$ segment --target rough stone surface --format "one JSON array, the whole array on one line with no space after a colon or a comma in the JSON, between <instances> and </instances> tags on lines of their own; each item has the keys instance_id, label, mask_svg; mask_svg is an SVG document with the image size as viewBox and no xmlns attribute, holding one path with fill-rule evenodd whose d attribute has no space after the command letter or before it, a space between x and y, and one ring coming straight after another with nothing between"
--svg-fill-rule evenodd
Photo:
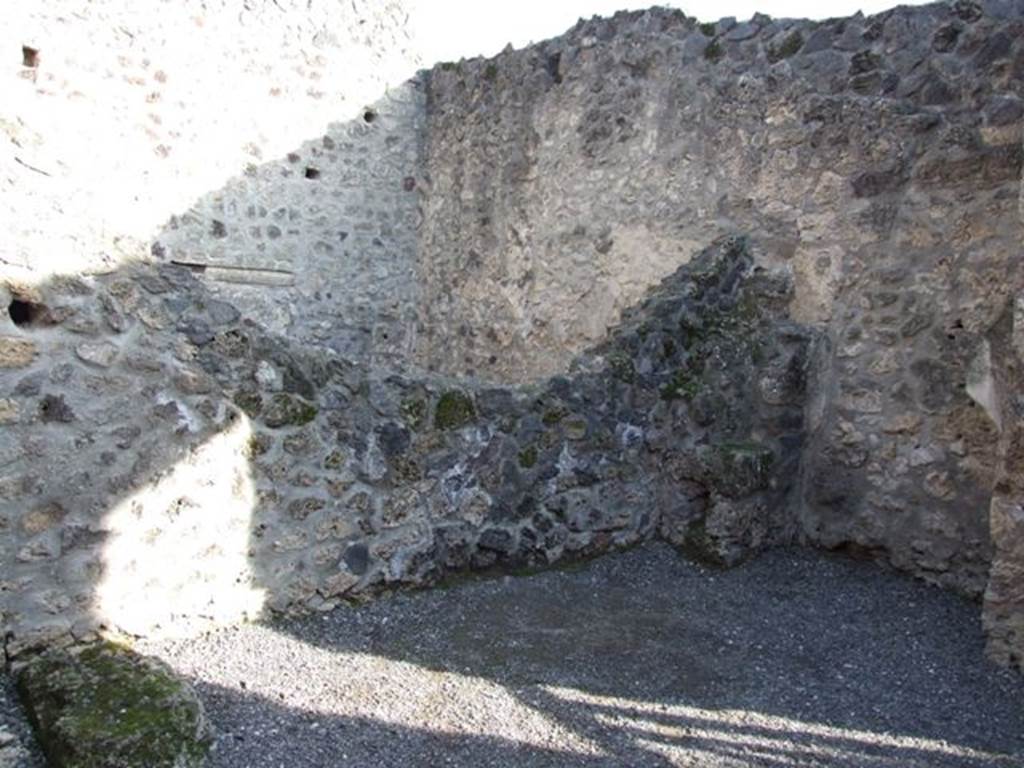
<instances>
[{"instance_id":1,"label":"rough stone surface","mask_svg":"<svg viewBox=\"0 0 1024 768\"><path fill-rule=\"evenodd\" d=\"M421 361L438 369L507 381L533 378L564 370L573 353L597 342L648 286L676 268L711 231L733 228L752 233L766 265L780 265L793 273L792 315L822 331L828 339L814 365L812 447L803 474L802 535L814 544L865 551L930 580L979 596L985 588L992 553L987 510L996 472L994 427L969 396L972 360L1004 309L1024 284L1020 247L1021 120L1013 109L1024 89L1024 10L1019 3L973 3L969 21L957 5L940 4L818 22L758 18L742 24L700 26L678 12L654 9L581 22L563 37L494 58L436 66L426 77L428 117L425 159L432 181L421 248L424 331L419 337Z\"/></svg>"},{"instance_id":2,"label":"rough stone surface","mask_svg":"<svg viewBox=\"0 0 1024 768\"><path fill-rule=\"evenodd\" d=\"M18 692L41 746L52 768L198 768L204 764L208 746L207 726L202 706L189 686L175 676L166 665L105 641L82 647L49 650L27 661L17 674Z\"/></svg>"},{"instance_id":3,"label":"rough stone surface","mask_svg":"<svg viewBox=\"0 0 1024 768\"><path fill-rule=\"evenodd\" d=\"M1020 661L1022 589L1017 458L1021 381L1010 351L1021 350L1024 9L1019 0L966 0L817 22L756 18L703 25L664 8L588 20L548 43L417 73L403 4L256 2L180 2L157 19L118 2L91 5L68 23L45 4L5 4L0 20L23 35L0 43L3 60L25 59L0 110L2 207L12 226L3 232L0 441L0 606L9 653L56 636L87 637L104 622L137 634L176 632L276 611L324 609L398 585L426 585L455 570L544 565L660 535L704 561L728 566L773 543L793 540L868 556L984 601L993 658Z\"/></svg>"},{"instance_id":4,"label":"rough stone surface","mask_svg":"<svg viewBox=\"0 0 1024 768\"><path fill-rule=\"evenodd\" d=\"M656 533L711 563L732 564L767 546L792 539L803 430L804 375L814 335L787 319L788 277L756 269L748 241L725 237L673 274L627 315L607 341L576 361L572 373L534 386L500 387L437 377L375 376L364 367L272 335L240 315L198 345L189 329L210 323L211 305L204 284L183 268L140 268L90 280L93 291L74 305L82 310L113 289L138 301L119 332L122 352L99 378L59 327L49 333L38 386L24 398L28 417L7 427L9 436L30 448L9 464L12 505L3 551L11 560L2 602L11 653L67 632L83 637L103 625L138 635L163 634L257 616L264 606L279 612L321 610L395 586L431 584L457 571L544 566L632 544ZM151 307L174 303L187 321L156 331L135 318ZM70 445L89 444L98 462L67 472ZM146 298L144 286L157 280L174 287L156 297ZM63 395L43 395L59 369ZM771 380L772 403L756 399L760 385Z\"/></svg>"},{"instance_id":5,"label":"rough stone surface","mask_svg":"<svg viewBox=\"0 0 1024 768\"><path fill-rule=\"evenodd\" d=\"M990 576L985 594L983 619L988 638L987 650L990 657L1001 663L1015 664L1024 670L1024 399L1024 350L1013 341L1020 337L1024 322L1019 297L997 326L993 334L994 360L986 347L988 362L985 391L991 412L989 417L1001 429L998 444L999 467L997 480L989 509L994 552Z\"/></svg>"},{"instance_id":6,"label":"rough stone surface","mask_svg":"<svg viewBox=\"0 0 1024 768\"><path fill-rule=\"evenodd\" d=\"M0 338L0 368L23 368L31 364L36 354L35 344L31 340L8 336Z\"/></svg>"},{"instance_id":7,"label":"rough stone surface","mask_svg":"<svg viewBox=\"0 0 1024 768\"><path fill-rule=\"evenodd\" d=\"M101 3L3 3L0 26L12 32L0 44L5 96L0 107L0 218L9 223L0 234L4 275L32 285L53 275L109 270L136 260L178 261L196 266L215 293L275 331L328 346L368 362L401 358L412 341L417 192L404 189L404 179L417 177L423 95L414 82L406 84L419 62L405 0L339 2L295 0L190 0L161 6L158 14L129 0L106 0ZM24 45L36 50L32 66L22 66ZM167 287L154 281L146 289L158 293ZM117 323L114 306L104 321ZM0 342L0 366L8 358ZM213 312L211 328L224 318Z\"/></svg>"},{"instance_id":8,"label":"rough stone surface","mask_svg":"<svg viewBox=\"0 0 1024 768\"><path fill-rule=\"evenodd\" d=\"M44 768L45 760L32 733L31 728L19 703L13 681L7 674L0 675L0 765L4 768Z\"/></svg>"}]
</instances>

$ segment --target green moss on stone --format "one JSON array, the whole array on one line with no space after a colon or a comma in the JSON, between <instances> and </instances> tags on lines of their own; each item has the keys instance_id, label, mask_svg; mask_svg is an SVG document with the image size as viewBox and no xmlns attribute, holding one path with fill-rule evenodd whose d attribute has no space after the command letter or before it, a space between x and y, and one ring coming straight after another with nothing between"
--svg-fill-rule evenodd
<instances>
[{"instance_id":1,"label":"green moss on stone","mask_svg":"<svg viewBox=\"0 0 1024 768\"><path fill-rule=\"evenodd\" d=\"M456 390L450 390L442 394L435 409L434 426L438 429L451 429L460 428L473 422L476 418L476 412L471 398L463 392Z\"/></svg>"},{"instance_id":2,"label":"green moss on stone","mask_svg":"<svg viewBox=\"0 0 1024 768\"><path fill-rule=\"evenodd\" d=\"M255 433L248 439L245 450L245 457L251 459L264 455L268 452L273 443L273 439L268 435L260 433Z\"/></svg>"},{"instance_id":3,"label":"green moss on stone","mask_svg":"<svg viewBox=\"0 0 1024 768\"><path fill-rule=\"evenodd\" d=\"M270 402L265 408L263 414L263 419L267 426L274 428L289 426L301 426L314 420L318 412L315 406L297 397L284 393L279 393L274 395Z\"/></svg>"},{"instance_id":4,"label":"green moss on stone","mask_svg":"<svg viewBox=\"0 0 1024 768\"><path fill-rule=\"evenodd\" d=\"M330 470L336 470L340 469L345 465L346 459L345 453L341 450L335 449L326 456L323 463L324 468Z\"/></svg>"},{"instance_id":5,"label":"green moss on stone","mask_svg":"<svg viewBox=\"0 0 1024 768\"><path fill-rule=\"evenodd\" d=\"M575 417L566 421L565 426L565 432L567 437L571 440L581 440L586 436L588 429L588 424L585 418L579 417Z\"/></svg>"},{"instance_id":6,"label":"green moss on stone","mask_svg":"<svg viewBox=\"0 0 1024 768\"><path fill-rule=\"evenodd\" d=\"M608 360L609 366L613 375L620 380L627 383L632 383L635 379L635 367L631 358L626 354L622 352L617 352L609 355Z\"/></svg>"},{"instance_id":7,"label":"green moss on stone","mask_svg":"<svg viewBox=\"0 0 1024 768\"><path fill-rule=\"evenodd\" d=\"M768 352L764 343L761 339L755 338L750 343L749 347L751 362L755 365L762 365L768 360Z\"/></svg>"},{"instance_id":8,"label":"green moss on stone","mask_svg":"<svg viewBox=\"0 0 1024 768\"><path fill-rule=\"evenodd\" d=\"M523 468L528 469L533 467L536 465L538 458L538 452L536 447L532 445L521 450L518 455L519 464Z\"/></svg>"},{"instance_id":9,"label":"green moss on stone","mask_svg":"<svg viewBox=\"0 0 1024 768\"><path fill-rule=\"evenodd\" d=\"M163 664L105 640L82 649L51 649L34 658L18 675L17 686L32 725L50 764L56 768L187 768L202 765L209 745L201 704L190 688Z\"/></svg>"},{"instance_id":10,"label":"green moss on stone","mask_svg":"<svg viewBox=\"0 0 1024 768\"><path fill-rule=\"evenodd\" d=\"M417 482L423 478L423 471L420 465L416 460L403 456L399 456L391 459L389 463L393 479L402 483L412 483Z\"/></svg>"},{"instance_id":11,"label":"green moss on stone","mask_svg":"<svg viewBox=\"0 0 1024 768\"><path fill-rule=\"evenodd\" d=\"M551 426L559 424L566 415L566 410L558 406L547 409L541 418L544 425Z\"/></svg>"},{"instance_id":12,"label":"green moss on stone","mask_svg":"<svg viewBox=\"0 0 1024 768\"><path fill-rule=\"evenodd\" d=\"M250 418L256 418L260 415L263 405L262 398L258 392L247 390L240 390L234 394L233 402Z\"/></svg>"},{"instance_id":13,"label":"green moss on stone","mask_svg":"<svg viewBox=\"0 0 1024 768\"><path fill-rule=\"evenodd\" d=\"M681 343L685 349L690 349L703 340L704 335L701 329L684 320L680 322L680 331Z\"/></svg>"},{"instance_id":14,"label":"green moss on stone","mask_svg":"<svg viewBox=\"0 0 1024 768\"><path fill-rule=\"evenodd\" d=\"M713 539L707 532L705 520L701 519L690 524L687 528L681 544L677 547L683 555L690 560L705 566L719 569L724 568L726 564Z\"/></svg>"},{"instance_id":15,"label":"green moss on stone","mask_svg":"<svg viewBox=\"0 0 1024 768\"><path fill-rule=\"evenodd\" d=\"M497 65L493 62L489 62L484 69L483 74L483 78L488 81L492 82L496 80L498 72Z\"/></svg>"},{"instance_id":16,"label":"green moss on stone","mask_svg":"<svg viewBox=\"0 0 1024 768\"><path fill-rule=\"evenodd\" d=\"M705 59L714 63L721 59L723 52L722 46L717 39L711 41L706 47L703 54Z\"/></svg>"},{"instance_id":17,"label":"green moss on stone","mask_svg":"<svg viewBox=\"0 0 1024 768\"><path fill-rule=\"evenodd\" d=\"M772 47L768 52L768 57L771 62L777 62L795 55L802 48L804 41L800 30L795 30L787 36L785 40L777 47Z\"/></svg>"},{"instance_id":18,"label":"green moss on stone","mask_svg":"<svg viewBox=\"0 0 1024 768\"><path fill-rule=\"evenodd\" d=\"M714 37L716 33L716 23L712 22L700 23L699 28L700 32L707 37Z\"/></svg>"},{"instance_id":19,"label":"green moss on stone","mask_svg":"<svg viewBox=\"0 0 1024 768\"><path fill-rule=\"evenodd\" d=\"M753 492L767 488L769 484L770 472L775 460L774 454L768 446L752 441L732 441L714 445L704 458L709 470L712 483L717 491L728 497L739 498Z\"/></svg>"},{"instance_id":20,"label":"green moss on stone","mask_svg":"<svg viewBox=\"0 0 1024 768\"><path fill-rule=\"evenodd\" d=\"M660 394L663 400L683 399L687 401L691 400L696 396L700 389L700 380L683 370L678 370L673 375L670 381L661 387Z\"/></svg>"}]
</instances>

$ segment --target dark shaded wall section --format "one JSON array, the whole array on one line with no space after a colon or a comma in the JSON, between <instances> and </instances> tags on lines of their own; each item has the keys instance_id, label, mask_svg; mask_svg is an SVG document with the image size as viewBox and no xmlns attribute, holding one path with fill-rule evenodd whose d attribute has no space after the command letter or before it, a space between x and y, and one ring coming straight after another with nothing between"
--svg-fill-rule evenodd
<instances>
[{"instance_id":1,"label":"dark shaded wall section","mask_svg":"<svg viewBox=\"0 0 1024 768\"><path fill-rule=\"evenodd\" d=\"M10 384L5 430L24 452L8 461L6 487L17 502L3 506L4 618L9 653L48 637L88 634L103 627L140 634L172 633L254 616L264 607L287 613L326 608L391 587L431 584L460 571L543 566L632 544L659 532L689 552L714 564L733 564L762 547L792 538L790 511L803 441L803 399L810 333L787 319L788 278L756 268L746 239L725 237L661 284L602 346L579 359L570 374L528 387L498 387L440 377L378 376L362 366L271 334L208 291L187 268L141 266L98 278L57 281L19 299L26 313L0 343L4 379Z\"/></svg>"}]
</instances>

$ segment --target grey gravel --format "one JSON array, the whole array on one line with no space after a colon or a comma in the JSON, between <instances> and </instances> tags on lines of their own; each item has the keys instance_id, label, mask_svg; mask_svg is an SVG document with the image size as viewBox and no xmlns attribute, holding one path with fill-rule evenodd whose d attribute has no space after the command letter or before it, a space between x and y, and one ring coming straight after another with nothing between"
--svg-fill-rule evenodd
<instances>
[{"instance_id":1,"label":"grey gravel","mask_svg":"<svg viewBox=\"0 0 1024 768\"><path fill-rule=\"evenodd\" d=\"M463 583L452 588L401 594L374 603L293 621L242 626L193 640L140 644L139 650L158 654L195 681L217 733L212 767L373 766L1024 766L1024 678L985 662L976 606L964 599L866 563L806 550L774 551L730 572L711 571L692 565L665 545L650 545L594 561L578 569Z\"/></svg>"}]
</instances>

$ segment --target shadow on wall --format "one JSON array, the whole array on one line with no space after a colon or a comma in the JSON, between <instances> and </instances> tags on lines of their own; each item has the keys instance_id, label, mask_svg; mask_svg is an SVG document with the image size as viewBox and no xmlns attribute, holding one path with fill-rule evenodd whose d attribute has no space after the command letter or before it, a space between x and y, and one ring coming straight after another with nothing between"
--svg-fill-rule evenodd
<instances>
[{"instance_id":1,"label":"shadow on wall","mask_svg":"<svg viewBox=\"0 0 1024 768\"><path fill-rule=\"evenodd\" d=\"M200 274L212 293L235 304L244 315L255 318L270 332L287 335L292 341L315 344L362 363L395 368L409 363L413 350L417 302L416 265L420 211L421 157L425 100L422 81L413 78L393 88L351 120L331 123L323 135L306 141L279 159L247 165L243 173L196 201L188 211L172 217L153 242L152 251L162 261L187 265ZM252 160L262 157L254 146Z\"/></svg>"},{"instance_id":2,"label":"shadow on wall","mask_svg":"<svg viewBox=\"0 0 1024 768\"><path fill-rule=\"evenodd\" d=\"M787 505L800 458L808 332L785 319L790 286L786 276L757 270L747 241L725 237L653 291L602 347L578 360L575 374L528 387L502 388L377 372L329 351L274 334L196 278L202 267L133 265L93 278L63 277L35 287L11 287L10 326L0 342L0 361L7 379L4 539L4 629L10 655L36 642L108 628L139 635L176 634L256 616L264 605L278 612L323 610L391 586L432 584L449 571L498 567L533 567L629 545L656 533L714 563L731 564L794 533Z\"/></svg>"}]
</instances>

